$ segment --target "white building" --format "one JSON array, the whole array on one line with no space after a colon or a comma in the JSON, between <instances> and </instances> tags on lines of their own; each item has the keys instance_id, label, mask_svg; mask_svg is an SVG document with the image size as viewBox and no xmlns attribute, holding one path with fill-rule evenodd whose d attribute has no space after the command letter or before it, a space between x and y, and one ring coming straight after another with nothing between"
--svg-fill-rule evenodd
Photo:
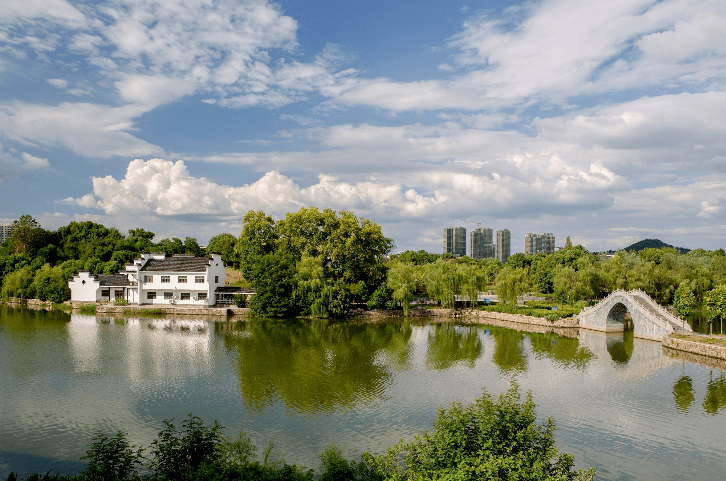
<instances>
[{"instance_id":1,"label":"white building","mask_svg":"<svg viewBox=\"0 0 726 481\"><path fill-rule=\"evenodd\" d=\"M178 255L169 256L163 253L142 254L142 258L134 259L132 264L126 266L126 272L112 275L91 275L86 271L79 272L69 283L71 291L71 300L77 302L93 302L107 300L123 299L128 302L141 304L214 306L216 302L215 290L225 285L226 270L220 255L215 253L210 257L196 257L192 255Z\"/></svg>"}]
</instances>

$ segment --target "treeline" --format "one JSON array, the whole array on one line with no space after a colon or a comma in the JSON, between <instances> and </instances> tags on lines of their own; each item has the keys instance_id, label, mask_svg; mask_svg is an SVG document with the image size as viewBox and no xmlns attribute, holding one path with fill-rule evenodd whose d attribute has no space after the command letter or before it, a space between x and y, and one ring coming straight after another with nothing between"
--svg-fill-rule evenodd
<instances>
[{"instance_id":1,"label":"treeline","mask_svg":"<svg viewBox=\"0 0 726 481\"><path fill-rule=\"evenodd\" d=\"M472 480L485 479L524 479L540 481L556 481L593 480L596 469L574 471L574 456L558 452L554 439L555 424L552 418L538 425L531 394L521 403L518 387L514 386L496 400L486 392L469 405L454 404L447 409L440 408L433 426L433 432L424 432L409 443L400 442L387 450L385 455L374 456L364 451L359 461L348 461L332 443L320 456L321 463L320 474L272 458L273 442L264 450L262 462L256 459L256 447L243 431L234 439L225 438L220 424L206 425L197 417L190 415L179 430L171 421L164 421L165 426L148 450L130 445L121 431L112 436L98 432L87 452L88 467L81 475L31 476L25 480L73 480L77 481L96 480L192 480L319 481L398 481L432 479ZM142 477L138 470L143 467L150 472ZM7 481L17 481L12 472Z\"/></svg>"},{"instance_id":2,"label":"treeline","mask_svg":"<svg viewBox=\"0 0 726 481\"><path fill-rule=\"evenodd\" d=\"M114 274L120 271L142 252L163 251L169 254L185 254L203 255L207 252L217 252L232 258L236 238L230 234L221 234L210 240L206 250L201 248L195 238L188 237L183 241L177 238L162 239L157 243L152 242L156 234L140 228L131 230L125 235L115 228L109 228L93 222L73 222L55 231L44 230L30 215L25 215L13 223L14 229L11 237L0 246L0 285L2 297L35 298L59 303L71 298L67 282L78 270L87 270L94 274Z\"/></svg>"},{"instance_id":3,"label":"treeline","mask_svg":"<svg viewBox=\"0 0 726 481\"><path fill-rule=\"evenodd\" d=\"M390 298L405 308L416 293L426 294L446 307L453 307L457 298L475 302L480 291L494 290L503 304L515 305L517 296L530 292L553 297L562 302L571 305L601 298L618 289L641 289L661 304L673 304L681 315L686 316L699 305L704 305L713 319L726 313L726 258L723 249L708 251L697 249L681 255L675 248L646 248L637 253L621 251L612 256L593 254L581 246L572 246L569 242L565 248L550 255L540 253L536 255L513 254L504 265L491 259L475 260L465 256L457 259L425 253L408 251L391 257L387 264L388 269L386 287ZM382 304L376 297L372 303Z\"/></svg>"}]
</instances>

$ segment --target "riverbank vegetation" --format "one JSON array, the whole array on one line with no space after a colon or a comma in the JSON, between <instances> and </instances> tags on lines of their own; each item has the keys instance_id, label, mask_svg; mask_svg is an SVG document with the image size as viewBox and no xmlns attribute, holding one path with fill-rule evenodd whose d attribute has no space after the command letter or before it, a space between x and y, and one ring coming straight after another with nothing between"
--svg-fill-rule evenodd
<instances>
[{"instance_id":1,"label":"riverbank vegetation","mask_svg":"<svg viewBox=\"0 0 726 481\"><path fill-rule=\"evenodd\" d=\"M398 481L432 479L520 479L561 481L594 479L595 469L574 471L574 456L558 452L554 439L555 424L553 419L537 424L535 405L529 393L522 403L518 387L514 385L497 399L486 392L467 406L456 402L447 409L441 408L434 422L432 432L425 431L408 443L401 442L387 449L386 454L374 456L367 452L361 453L359 461L346 459L333 443L321 454L320 473L275 458L272 441L263 451L261 460L257 460L257 448L243 431L234 440L226 437L220 424L205 425L200 418L190 415L178 429L169 419L149 448L131 446L122 431L112 435L100 432L94 437L84 458L89 462L84 472L76 476L46 474L42 479L62 481L149 479L154 480L295 480L306 481L316 479L323 481L345 480ZM32 475L25 480L41 480L41 475ZM17 481L12 472L8 480Z\"/></svg>"},{"instance_id":2,"label":"riverbank vegetation","mask_svg":"<svg viewBox=\"0 0 726 481\"><path fill-rule=\"evenodd\" d=\"M513 254L504 265L491 259L477 260L467 258L408 251L391 257L387 265L388 273L387 283L393 300L400 304L406 304L414 297L426 295L444 307L475 306L478 292L494 291L498 296L499 304L478 307L487 310L534 315L553 319L578 313L584 307L618 289L641 289L661 304L672 304L679 315L686 317L695 310L702 309L707 312L711 322L726 317L726 258L723 249L711 252L699 249L683 254L672 248L647 248L637 252L619 251L613 255L592 254L581 246L569 246L548 256L542 253L535 255ZM557 311L549 309L544 305L517 306L518 300L525 292L551 298L557 306ZM385 300L376 299L376 307L381 307Z\"/></svg>"},{"instance_id":3,"label":"riverbank vegetation","mask_svg":"<svg viewBox=\"0 0 726 481\"><path fill-rule=\"evenodd\" d=\"M246 213L240 235L222 233L212 238L204 250L193 237L164 239L154 242L155 233L139 228L126 233L91 222L73 222L55 231L45 231L31 216L21 216L10 239L0 246L0 293L3 298L34 298L60 303L69 299L68 279L81 268L95 274L112 274L124 269L124 265L146 251L202 255L219 252L226 265L235 272L234 285L255 288L249 306L255 315L269 317L306 316L328 318L345 316L352 305L383 309L402 308L405 315L416 297L431 299L443 308L470 307L545 317L552 320L579 312L581 308L619 289L642 289L659 304L672 305L681 318L702 310L711 323L726 318L726 256L722 249L713 252L697 249L684 254L673 248L645 248L637 252L618 251L614 255L596 254L570 244L551 255L512 254L504 264L493 259L478 260L411 250L389 256L394 244L374 221L359 219L352 213L303 208L276 221L261 211ZM520 306L518 299L527 292L556 300L557 310L532 305ZM477 306L479 293L494 291L500 302L487 306Z\"/></svg>"}]
</instances>

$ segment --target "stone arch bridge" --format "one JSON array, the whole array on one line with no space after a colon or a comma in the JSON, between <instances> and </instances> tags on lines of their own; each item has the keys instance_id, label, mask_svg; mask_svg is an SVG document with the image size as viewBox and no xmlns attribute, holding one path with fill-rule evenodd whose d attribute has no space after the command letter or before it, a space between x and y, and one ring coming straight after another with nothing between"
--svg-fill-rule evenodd
<instances>
[{"instance_id":1,"label":"stone arch bridge","mask_svg":"<svg viewBox=\"0 0 726 481\"><path fill-rule=\"evenodd\" d=\"M661 340L665 337L675 332L693 332L688 323L671 314L653 300L644 292L640 290L627 291L623 290L616 290L596 305L583 309L579 315L579 327L608 332L622 331L632 327L634 337L656 340ZM631 314L632 320L625 320L626 311Z\"/></svg>"}]
</instances>

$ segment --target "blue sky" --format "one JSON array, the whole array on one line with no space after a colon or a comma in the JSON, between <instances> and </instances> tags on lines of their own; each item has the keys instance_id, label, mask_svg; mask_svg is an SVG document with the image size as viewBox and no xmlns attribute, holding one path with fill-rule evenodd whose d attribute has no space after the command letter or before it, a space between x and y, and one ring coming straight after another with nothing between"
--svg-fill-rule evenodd
<instances>
[{"instance_id":1,"label":"blue sky","mask_svg":"<svg viewBox=\"0 0 726 481\"><path fill-rule=\"evenodd\" d=\"M440 252L444 226L509 228L514 252L522 251L525 233L554 232L560 246L567 236L593 250L623 247L643 238L658 238L680 247L725 248L726 215L726 2L705 0L515 1L286 2L197 0L125 1L5 0L0 23L0 219L6 223L28 212L50 230L75 220L92 220L123 230L142 226L162 237L192 235L203 243L219 232L239 233L244 212L261 209L278 218L303 206L349 210L378 222L400 248Z\"/></svg>"}]
</instances>

